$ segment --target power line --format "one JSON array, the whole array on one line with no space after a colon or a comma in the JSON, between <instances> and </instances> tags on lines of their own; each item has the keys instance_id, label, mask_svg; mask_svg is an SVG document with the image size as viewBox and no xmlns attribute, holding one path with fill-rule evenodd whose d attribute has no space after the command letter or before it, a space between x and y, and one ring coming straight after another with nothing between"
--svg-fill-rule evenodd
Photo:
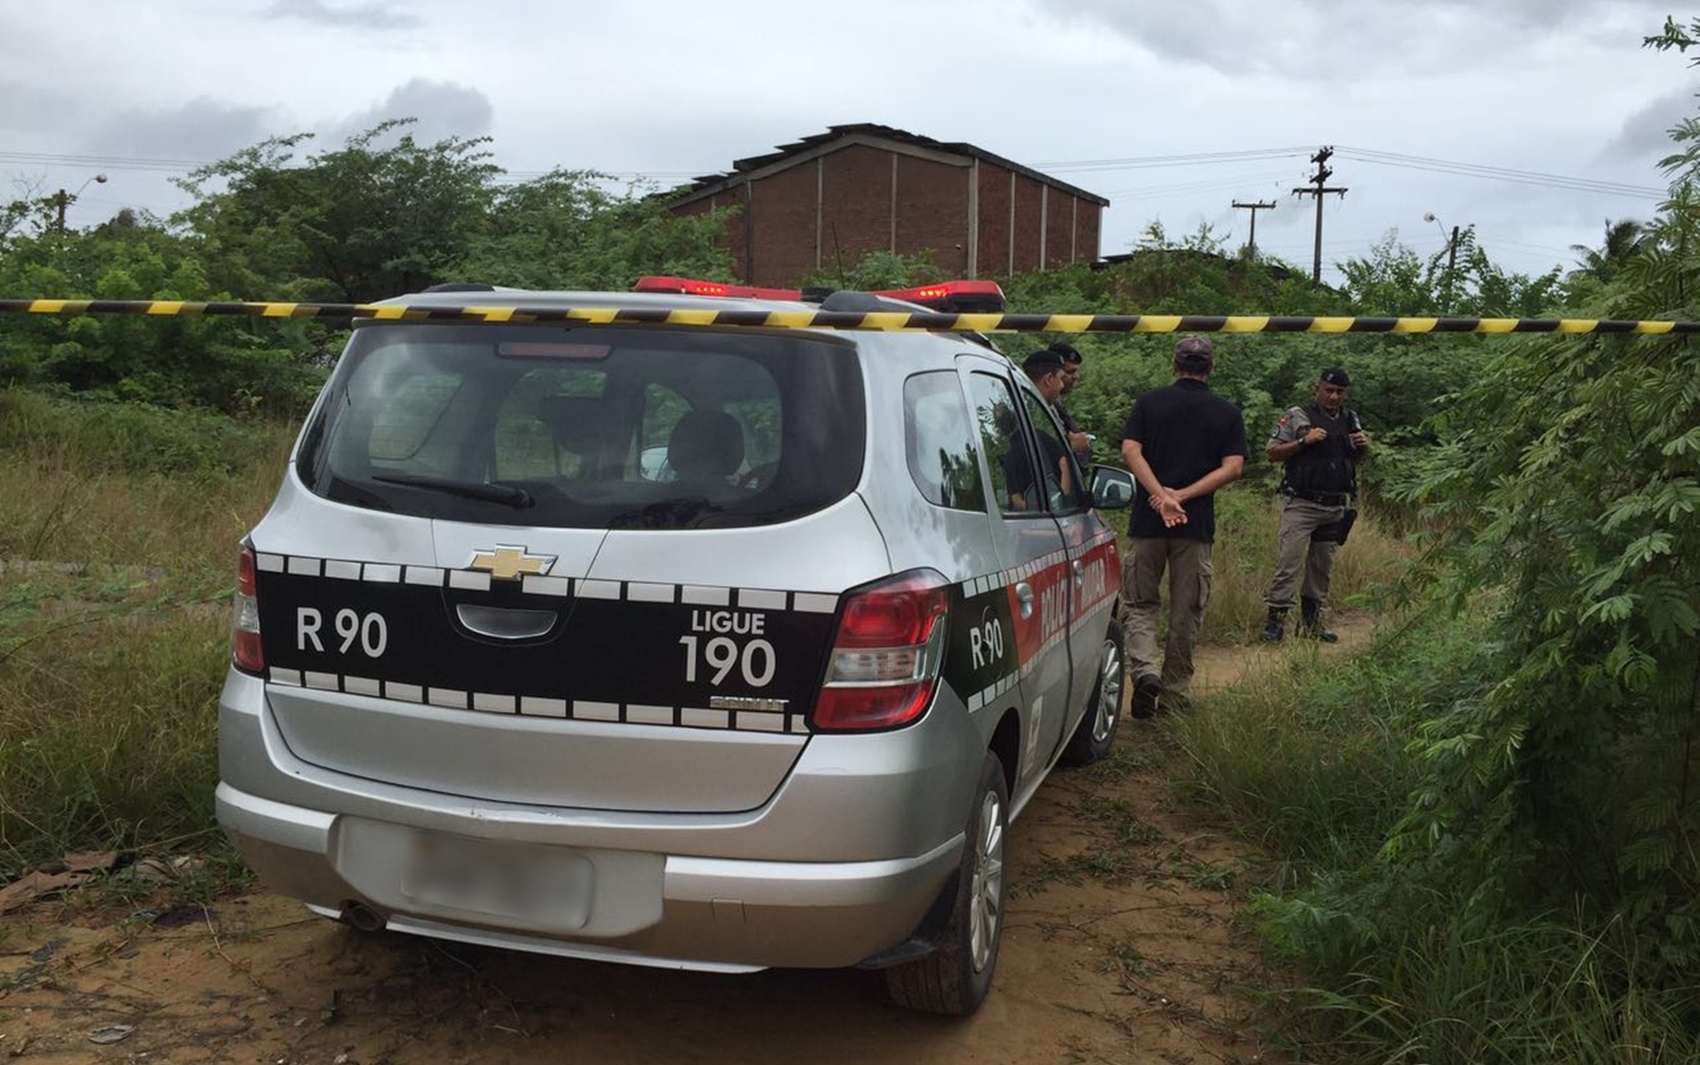
<instances>
[{"instance_id":1,"label":"power line","mask_svg":"<svg viewBox=\"0 0 1700 1065\"><path fill-rule=\"evenodd\" d=\"M1369 149L1343 147L1336 149L1338 156L1376 164L1568 190L1647 198L1662 198L1667 192L1657 187L1428 157ZM1308 148L1272 148L1234 152L1220 152L1094 160L1063 161L1035 164L1037 168L1053 173L1122 170L1215 164L1302 155Z\"/></svg>"},{"instance_id":2,"label":"power line","mask_svg":"<svg viewBox=\"0 0 1700 1065\"><path fill-rule=\"evenodd\" d=\"M1214 164L1224 162L1245 161L1281 157L1302 157L1309 149L1301 147L1291 147L1187 154L1113 159L1046 162L1032 164L1035 168L1051 172L1081 172L1097 170L1114 170Z\"/></svg>"},{"instance_id":3,"label":"power line","mask_svg":"<svg viewBox=\"0 0 1700 1065\"><path fill-rule=\"evenodd\" d=\"M1109 198L1124 196L1150 199L1170 195L1201 191L1212 191L1240 187L1249 184L1287 177L1287 171L1276 172L1265 172L1253 175L1239 175L1211 178L1198 181L1165 185L1141 186L1115 190L1102 194Z\"/></svg>"},{"instance_id":4,"label":"power line","mask_svg":"<svg viewBox=\"0 0 1700 1065\"><path fill-rule=\"evenodd\" d=\"M1572 190L1638 197L1661 198L1667 194L1665 189L1602 180L1561 175L1387 152L1343 147L1337 150L1342 157L1375 164Z\"/></svg>"},{"instance_id":5,"label":"power line","mask_svg":"<svg viewBox=\"0 0 1700 1065\"><path fill-rule=\"evenodd\" d=\"M212 164L210 160L145 158L98 155L83 155L10 151L0 151L0 162L28 165L88 167L110 170L185 172Z\"/></svg>"}]
</instances>

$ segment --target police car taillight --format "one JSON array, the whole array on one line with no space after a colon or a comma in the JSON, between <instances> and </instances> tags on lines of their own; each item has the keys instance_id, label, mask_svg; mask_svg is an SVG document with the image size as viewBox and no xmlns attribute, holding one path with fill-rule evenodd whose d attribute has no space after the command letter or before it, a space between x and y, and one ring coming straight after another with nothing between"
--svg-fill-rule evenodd
<instances>
[{"instance_id":1,"label":"police car taillight","mask_svg":"<svg viewBox=\"0 0 1700 1065\"><path fill-rule=\"evenodd\" d=\"M944 653L950 585L935 571L915 571L850 593L842 607L827 675L811 720L816 731L869 731L899 727L918 719L931 703Z\"/></svg>"},{"instance_id":2,"label":"police car taillight","mask_svg":"<svg viewBox=\"0 0 1700 1065\"><path fill-rule=\"evenodd\" d=\"M633 290L637 292L657 292L732 298L748 298L793 301L801 300L802 290L740 285L671 276L644 276L637 281Z\"/></svg>"},{"instance_id":3,"label":"police car taillight","mask_svg":"<svg viewBox=\"0 0 1700 1065\"><path fill-rule=\"evenodd\" d=\"M877 291L875 295L906 301L949 313L1002 313L1006 307L1005 296L997 282L983 280L958 280L902 289Z\"/></svg>"},{"instance_id":4,"label":"police car taillight","mask_svg":"<svg viewBox=\"0 0 1700 1065\"><path fill-rule=\"evenodd\" d=\"M235 595L232 628L232 661L237 668L249 673L264 674L265 661L261 638L257 591L255 555L251 547L244 546L239 557L237 589Z\"/></svg>"}]
</instances>

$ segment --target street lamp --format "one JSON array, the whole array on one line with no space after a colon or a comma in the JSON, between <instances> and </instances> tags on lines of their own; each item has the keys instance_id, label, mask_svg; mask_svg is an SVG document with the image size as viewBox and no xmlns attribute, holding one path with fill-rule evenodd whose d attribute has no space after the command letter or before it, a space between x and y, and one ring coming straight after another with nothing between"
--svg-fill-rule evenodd
<instances>
[{"instance_id":1,"label":"street lamp","mask_svg":"<svg viewBox=\"0 0 1700 1065\"><path fill-rule=\"evenodd\" d=\"M1460 229L1456 226L1452 227L1449 236L1445 227L1433 212L1425 212L1423 221L1436 223L1446 241L1446 248L1448 257L1446 270L1443 276L1443 313L1449 313L1451 308L1452 286Z\"/></svg>"},{"instance_id":2,"label":"street lamp","mask_svg":"<svg viewBox=\"0 0 1700 1065\"><path fill-rule=\"evenodd\" d=\"M57 216L56 227L59 233L64 234L66 227L66 211L69 203L77 199L90 183L106 183L109 179L105 173L97 173L83 182L74 193L68 193L64 188L60 188L55 198L57 210Z\"/></svg>"}]
</instances>

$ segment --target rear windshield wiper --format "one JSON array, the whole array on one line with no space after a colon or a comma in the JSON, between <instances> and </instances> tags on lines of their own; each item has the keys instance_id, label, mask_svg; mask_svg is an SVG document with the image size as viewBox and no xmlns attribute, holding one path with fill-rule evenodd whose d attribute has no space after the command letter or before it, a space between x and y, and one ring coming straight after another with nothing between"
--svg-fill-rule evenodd
<instances>
[{"instance_id":1,"label":"rear windshield wiper","mask_svg":"<svg viewBox=\"0 0 1700 1065\"><path fill-rule=\"evenodd\" d=\"M380 473L371 475L371 480L433 490L468 498L497 503L518 509L532 506L534 502L532 495L524 489L515 486L463 480L434 476L403 473Z\"/></svg>"}]
</instances>

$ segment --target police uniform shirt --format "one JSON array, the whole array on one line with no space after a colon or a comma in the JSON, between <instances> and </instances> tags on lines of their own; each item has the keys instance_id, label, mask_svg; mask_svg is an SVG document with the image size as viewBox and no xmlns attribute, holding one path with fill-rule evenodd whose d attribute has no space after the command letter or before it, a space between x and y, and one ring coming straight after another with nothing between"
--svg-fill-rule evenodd
<instances>
[{"instance_id":1,"label":"police uniform shirt","mask_svg":"<svg viewBox=\"0 0 1700 1065\"><path fill-rule=\"evenodd\" d=\"M1306 434L1311 427L1311 420L1307 411L1302 406L1295 406L1288 409L1278 422L1268 441L1267 447L1293 442Z\"/></svg>"},{"instance_id":2,"label":"police uniform shirt","mask_svg":"<svg viewBox=\"0 0 1700 1065\"><path fill-rule=\"evenodd\" d=\"M1318 407L1316 413L1327 419L1322 426L1330 435L1322 444L1303 448L1287 460L1282 489L1297 488L1302 496L1306 490L1342 494L1356 491L1354 468L1358 459L1357 451L1349 443L1352 416L1343 406L1337 415L1331 416ZM1269 438L1268 447L1298 441L1304 437L1316 423L1312 410L1305 406L1293 406L1280 418ZM1295 475L1295 462L1307 465L1302 477Z\"/></svg>"},{"instance_id":3,"label":"police uniform shirt","mask_svg":"<svg viewBox=\"0 0 1700 1065\"><path fill-rule=\"evenodd\" d=\"M1211 392L1203 381L1182 377L1173 384L1147 392L1135 402L1124 427L1122 439L1140 442L1143 454L1161 484L1176 489L1189 485L1220 467L1226 456L1247 456L1243 415L1231 402ZM1129 533L1134 538L1180 537L1213 542L1215 522L1213 493L1187 501L1184 505L1188 521L1172 528L1165 527L1159 514L1150 506L1148 492L1140 485L1131 512Z\"/></svg>"}]
</instances>

